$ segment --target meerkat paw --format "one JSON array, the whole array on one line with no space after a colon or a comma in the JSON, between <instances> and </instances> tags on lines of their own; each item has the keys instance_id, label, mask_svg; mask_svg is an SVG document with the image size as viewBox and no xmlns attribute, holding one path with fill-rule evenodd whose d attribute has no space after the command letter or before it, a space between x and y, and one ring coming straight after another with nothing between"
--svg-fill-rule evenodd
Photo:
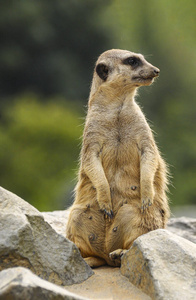
<instances>
[{"instance_id":1,"label":"meerkat paw","mask_svg":"<svg viewBox=\"0 0 196 300\"><path fill-rule=\"evenodd\" d=\"M105 189L98 191L97 197L97 201L99 205L100 210L104 215L104 217L109 219L109 222L113 217L113 213L111 199L110 190L103 190Z\"/></svg>"},{"instance_id":2,"label":"meerkat paw","mask_svg":"<svg viewBox=\"0 0 196 300\"><path fill-rule=\"evenodd\" d=\"M153 189L150 193L146 193L142 195L141 200L141 212L144 213L153 203L154 196L154 192Z\"/></svg>"},{"instance_id":3,"label":"meerkat paw","mask_svg":"<svg viewBox=\"0 0 196 300\"><path fill-rule=\"evenodd\" d=\"M152 199L145 197L147 198L142 198L141 212L144 213L148 207L150 207L153 203Z\"/></svg>"},{"instance_id":4,"label":"meerkat paw","mask_svg":"<svg viewBox=\"0 0 196 300\"><path fill-rule=\"evenodd\" d=\"M144 213L153 203L154 198L155 194L153 186L150 186L150 183L149 186L150 187L143 189L142 188L141 197L141 212Z\"/></svg>"},{"instance_id":5,"label":"meerkat paw","mask_svg":"<svg viewBox=\"0 0 196 300\"><path fill-rule=\"evenodd\" d=\"M99 204L101 212L105 213L104 214L104 216L107 220L108 217L109 221L113 218L113 212L111 204L108 204L104 203L100 205L100 202Z\"/></svg>"},{"instance_id":6,"label":"meerkat paw","mask_svg":"<svg viewBox=\"0 0 196 300\"><path fill-rule=\"evenodd\" d=\"M121 262L122 256L128 251L124 249L118 249L110 253L109 254L110 259L114 262L115 262L116 267L117 266L120 266L121 264Z\"/></svg>"}]
</instances>

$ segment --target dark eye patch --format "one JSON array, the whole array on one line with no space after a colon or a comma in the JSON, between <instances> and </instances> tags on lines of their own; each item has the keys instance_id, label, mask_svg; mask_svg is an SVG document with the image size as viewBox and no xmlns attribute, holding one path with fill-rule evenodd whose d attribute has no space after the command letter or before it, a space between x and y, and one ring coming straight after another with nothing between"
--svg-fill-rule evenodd
<instances>
[{"instance_id":1,"label":"dark eye patch","mask_svg":"<svg viewBox=\"0 0 196 300\"><path fill-rule=\"evenodd\" d=\"M133 66L131 67L137 68L137 67L142 65L142 61L140 60L141 59L135 56L131 56L133 57L129 57L123 60L123 64Z\"/></svg>"}]
</instances>

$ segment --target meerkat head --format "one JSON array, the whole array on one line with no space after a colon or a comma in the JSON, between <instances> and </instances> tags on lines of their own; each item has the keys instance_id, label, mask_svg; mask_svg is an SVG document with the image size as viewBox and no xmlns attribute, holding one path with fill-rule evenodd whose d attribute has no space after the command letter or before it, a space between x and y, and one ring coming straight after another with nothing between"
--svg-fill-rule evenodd
<instances>
[{"instance_id":1,"label":"meerkat head","mask_svg":"<svg viewBox=\"0 0 196 300\"><path fill-rule=\"evenodd\" d=\"M95 92L100 85L105 84L109 85L110 84L119 86L119 84L124 84L132 90L142 86L150 85L159 74L160 70L149 63L145 59L143 55L134 53L126 50L113 49L105 52L101 54L96 63L93 79L92 88Z\"/></svg>"}]
</instances>

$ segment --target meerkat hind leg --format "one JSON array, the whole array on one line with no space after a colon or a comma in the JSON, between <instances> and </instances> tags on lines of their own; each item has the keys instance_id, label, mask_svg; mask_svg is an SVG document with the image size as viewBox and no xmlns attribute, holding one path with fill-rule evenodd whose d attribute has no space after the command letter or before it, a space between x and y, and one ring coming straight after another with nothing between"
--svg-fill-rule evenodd
<instances>
[{"instance_id":1,"label":"meerkat hind leg","mask_svg":"<svg viewBox=\"0 0 196 300\"><path fill-rule=\"evenodd\" d=\"M102 258L98 257L86 257L88 258L84 258L84 259L89 266L93 268L101 266L106 265L106 261Z\"/></svg>"}]
</instances>

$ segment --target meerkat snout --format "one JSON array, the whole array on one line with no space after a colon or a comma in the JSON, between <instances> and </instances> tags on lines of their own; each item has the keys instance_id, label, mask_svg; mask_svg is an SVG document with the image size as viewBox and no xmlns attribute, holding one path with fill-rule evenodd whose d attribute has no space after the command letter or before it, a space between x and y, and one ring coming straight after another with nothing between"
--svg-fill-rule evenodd
<instances>
[{"instance_id":1,"label":"meerkat snout","mask_svg":"<svg viewBox=\"0 0 196 300\"><path fill-rule=\"evenodd\" d=\"M161 71L157 68L155 68L154 66L151 68L146 68L139 71L139 76L135 76L134 79L140 78L141 77L143 79L153 79L154 77L158 77L160 72Z\"/></svg>"},{"instance_id":2,"label":"meerkat snout","mask_svg":"<svg viewBox=\"0 0 196 300\"><path fill-rule=\"evenodd\" d=\"M159 76L160 71L157 67L155 70L154 68L154 72L155 76Z\"/></svg>"}]
</instances>

